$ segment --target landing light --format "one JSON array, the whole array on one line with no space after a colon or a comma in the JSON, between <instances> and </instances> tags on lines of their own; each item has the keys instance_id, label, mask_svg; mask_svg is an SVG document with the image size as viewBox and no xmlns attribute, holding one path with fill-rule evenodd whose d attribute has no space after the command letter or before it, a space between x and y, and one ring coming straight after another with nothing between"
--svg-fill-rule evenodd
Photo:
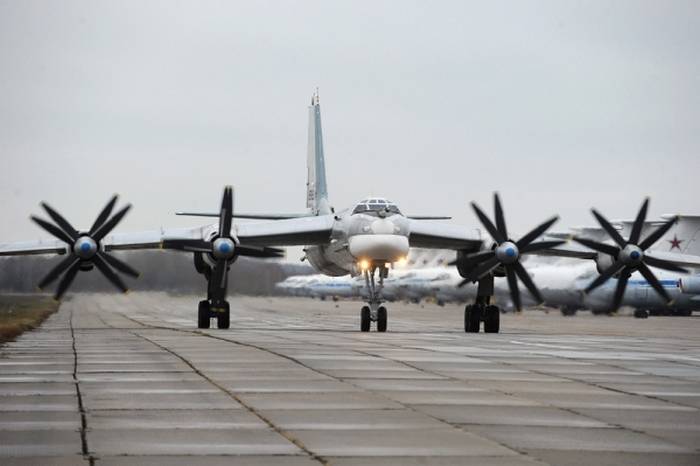
<instances>
[{"instance_id":1,"label":"landing light","mask_svg":"<svg viewBox=\"0 0 700 466\"><path fill-rule=\"evenodd\" d=\"M401 257L395 262L396 267L397 266L405 266L407 263L407 257L405 256Z\"/></svg>"},{"instance_id":2,"label":"landing light","mask_svg":"<svg viewBox=\"0 0 700 466\"><path fill-rule=\"evenodd\" d=\"M369 262L365 259L361 259L358 264L360 269L363 270L363 271L368 269L369 267Z\"/></svg>"}]
</instances>

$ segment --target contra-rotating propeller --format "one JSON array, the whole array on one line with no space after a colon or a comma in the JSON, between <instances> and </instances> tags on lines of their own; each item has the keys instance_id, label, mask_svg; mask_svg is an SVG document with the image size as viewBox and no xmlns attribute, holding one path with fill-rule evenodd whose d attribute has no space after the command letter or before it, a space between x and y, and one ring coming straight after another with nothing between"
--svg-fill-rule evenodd
<instances>
[{"instance_id":1,"label":"contra-rotating propeller","mask_svg":"<svg viewBox=\"0 0 700 466\"><path fill-rule=\"evenodd\" d=\"M559 219L555 216L535 228L520 239L516 241L509 239L503 211L498 193L494 193L495 216L496 224L495 226L475 202L470 203L481 223L495 241L495 245L492 250L467 255L463 260L462 267L472 268L470 272L458 286L461 287L470 282L475 281L498 266L504 267L513 304L517 310L521 309L520 291L518 285L518 277L538 303L544 302L539 291L525 269L520 262L521 255L553 248L565 242L560 240L533 242L543 234Z\"/></svg>"},{"instance_id":2,"label":"contra-rotating propeller","mask_svg":"<svg viewBox=\"0 0 700 466\"><path fill-rule=\"evenodd\" d=\"M139 273L127 264L104 251L100 244L101 240L115 228L132 206L128 204L110 217L119 196L114 195L100 213L88 232L79 232L62 216L45 202L40 204L55 223L55 225L45 220L31 215L31 219L46 231L69 246L68 256L51 270L40 282L38 286L41 290L61 276L62 276L55 293L55 299L60 299L71 284L79 270L87 270L93 263L111 283L124 292L129 290L114 270L133 277L138 277Z\"/></svg>"},{"instance_id":3,"label":"contra-rotating propeller","mask_svg":"<svg viewBox=\"0 0 700 466\"><path fill-rule=\"evenodd\" d=\"M237 255L266 258L284 257L284 251L274 248L256 248L237 245L231 233L231 229L233 214L233 190L232 186L225 186L219 217L218 230L211 240L197 239L165 239L162 244L164 249L175 249L189 252L210 254L215 262L210 280L219 288L224 288L226 283L228 270L228 263Z\"/></svg>"},{"instance_id":4,"label":"contra-rotating propeller","mask_svg":"<svg viewBox=\"0 0 700 466\"><path fill-rule=\"evenodd\" d=\"M649 201L647 197L643 203L632 226L628 240L624 239L608 220L595 209L592 209L592 213L600 225L607 233L617 246L603 243L580 237L574 237L573 240L596 251L609 256L613 259L614 263L601 272L599 276L585 289L586 294L598 287L615 275L620 274L613 299L612 311L617 310L621 304L630 275L638 270L656 292L660 296L669 304L672 300L648 266L683 273L688 273L688 271L672 262L646 255L645 251L655 244L677 221L679 217L673 217L640 242L640 237L645 222Z\"/></svg>"}]
</instances>

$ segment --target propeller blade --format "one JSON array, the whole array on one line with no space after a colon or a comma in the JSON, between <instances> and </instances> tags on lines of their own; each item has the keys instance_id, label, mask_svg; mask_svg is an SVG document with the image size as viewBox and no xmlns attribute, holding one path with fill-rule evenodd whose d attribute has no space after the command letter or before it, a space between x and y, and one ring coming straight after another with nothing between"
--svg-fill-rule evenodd
<instances>
[{"instance_id":1,"label":"propeller blade","mask_svg":"<svg viewBox=\"0 0 700 466\"><path fill-rule=\"evenodd\" d=\"M599 213L596 209L591 209L592 213L602 227L614 241L616 243L622 248L627 244L616 229L612 226L608 220Z\"/></svg>"},{"instance_id":2,"label":"propeller blade","mask_svg":"<svg viewBox=\"0 0 700 466\"><path fill-rule=\"evenodd\" d=\"M650 256L645 256L644 261L647 265L665 270L682 273L689 273L688 270L669 261Z\"/></svg>"},{"instance_id":3,"label":"propeller blade","mask_svg":"<svg viewBox=\"0 0 700 466\"><path fill-rule=\"evenodd\" d=\"M95 265L105 276L108 280L123 292L127 292L128 288L117 274L111 269L107 263L103 258L101 254L97 254L91 259Z\"/></svg>"},{"instance_id":4,"label":"propeller blade","mask_svg":"<svg viewBox=\"0 0 700 466\"><path fill-rule=\"evenodd\" d=\"M120 210L112 217L100 226L97 229L91 236L94 240L98 242L102 240L124 217L131 207L132 206L128 204Z\"/></svg>"},{"instance_id":5,"label":"propeller blade","mask_svg":"<svg viewBox=\"0 0 700 466\"><path fill-rule=\"evenodd\" d=\"M677 221L679 217L675 216L664 224L644 239L639 245L642 250L646 250L659 240Z\"/></svg>"},{"instance_id":6,"label":"propeller blade","mask_svg":"<svg viewBox=\"0 0 700 466\"><path fill-rule=\"evenodd\" d=\"M40 205L41 205L48 214L61 229L74 241L79 237L78 233L72 225L62 216L56 211L43 201Z\"/></svg>"},{"instance_id":7,"label":"propeller blade","mask_svg":"<svg viewBox=\"0 0 700 466\"><path fill-rule=\"evenodd\" d=\"M220 212L219 221L219 237L223 238L226 237L230 237L231 233L231 227L233 212L233 190L231 186L225 186Z\"/></svg>"},{"instance_id":8,"label":"propeller blade","mask_svg":"<svg viewBox=\"0 0 700 466\"><path fill-rule=\"evenodd\" d=\"M517 278L513 269L511 265L506 265L506 274L510 293L513 304L518 311L521 311L521 306L520 293L517 281Z\"/></svg>"},{"instance_id":9,"label":"propeller blade","mask_svg":"<svg viewBox=\"0 0 700 466\"><path fill-rule=\"evenodd\" d=\"M77 261L72 264L63 277L59 283L55 294L53 299L60 300L74 279L79 270L80 265L80 261Z\"/></svg>"},{"instance_id":10,"label":"propeller blade","mask_svg":"<svg viewBox=\"0 0 700 466\"><path fill-rule=\"evenodd\" d=\"M41 281L39 282L38 286L39 290L44 288L55 280L75 263L79 262L79 258L72 254L71 254L63 260L47 273Z\"/></svg>"},{"instance_id":11,"label":"propeller blade","mask_svg":"<svg viewBox=\"0 0 700 466\"><path fill-rule=\"evenodd\" d=\"M630 273L626 267L622 273L619 279L615 290L615 294L613 300L612 310L614 311L618 310L622 301L627 284L630 274Z\"/></svg>"},{"instance_id":12,"label":"propeller blade","mask_svg":"<svg viewBox=\"0 0 700 466\"><path fill-rule=\"evenodd\" d=\"M649 201L648 196L644 201L639 211L632 228L629 238L629 243L638 244L640 237L641 232L646 218Z\"/></svg>"},{"instance_id":13,"label":"propeller blade","mask_svg":"<svg viewBox=\"0 0 700 466\"><path fill-rule=\"evenodd\" d=\"M70 245L73 245L74 241L69 235L59 228L52 224L40 218L35 216L31 216L30 219L36 223L46 231L55 237L65 242Z\"/></svg>"},{"instance_id":14,"label":"propeller blade","mask_svg":"<svg viewBox=\"0 0 700 466\"><path fill-rule=\"evenodd\" d=\"M537 304L541 304L544 300L541 295L538 289L535 285L528 273L523 266L518 262L516 262L512 265L517 275L534 298L537 302Z\"/></svg>"},{"instance_id":15,"label":"propeller blade","mask_svg":"<svg viewBox=\"0 0 700 466\"><path fill-rule=\"evenodd\" d=\"M644 277L648 283L652 286L659 296L661 296L667 303L671 302L671 298L656 277L650 269L646 265L642 263L638 268L640 272Z\"/></svg>"},{"instance_id":16,"label":"propeller blade","mask_svg":"<svg viewBox=\"0 0 700 466\"><path fill-rule=\"evenodd\" d=\"M137 278L140 276L140 273L124 262L111 255L106 253L98 252L97 254L106 262L113 268L123 273L132 277Z\"/></svg>"},{"instance_id":17,"label":"propeller blade","mask_svg":"<svg viewBox=\"0 0 700 466\"><path fill-rule=\"evenodd\" d=\"M212 243L199 239L166 239L162 241L162 249L170 249L181 250L191 252L199 252L208 253L212 252Z\"/></svg>"},{"instance_id":18,"label":"propeller blade","mask_svg":"<svg viewBox=\"0 0 700 466\"><path fill-rule=\"evenodd\" d=\"M503 236L493 224L491 221L478 206L476 203L472 202L471 205L474 211L482 224L495 241L499 244L505 242L507 238Z\"/></svg>"},{"instance_id":19,"label":"propeller blade","mask_svg":"<svg viewBox=\"0 0 700 466\"><path fill-rule=\"evenodd\" d=\"M261 258L281 258L285 257L285 251L282 249L266 247L264 248L257 248L242 246L238 246L236 249L238 254L242 256Z\"/></svg>"},{"instance_id":20,"label":"propeller blade","mask_svg":"<svg viewBox=\"0 0 700 466\"><path fill-rule=\"evenodd\" d=\"M550 219L546 221L532 230L515 243L518 247L520 249L528 245L543 234L546 230L550 228L559 218L558 216L555 216Z\"/></svg>"},{"instance_id":21,"label":"propeller blade","mask_svg":"<svg viewBox=\"0 0 700 466\"><path fill-rule=\"evenodd\" d=\"M467 255L462 259L461 264L467 267L478 264L495 256L495 251L483 251L481 252ZM449 265L456 265L461 262L457 259L454 263L450 263Z\"/></svg>"},{"instance_id":22,"label":"propeller blade","mask_svg":"<svg viewBox=\"0 0 700 466\"><path fill-rule=\"evenodd\" d=\"M498 230L504 238L508 238L507 228L504 217L503 211L498 193L494 193L495 217L496 222L496 226Z\"/></svg>"},{"instance_id":23,"label":"propeller blade","mask_svg":"<svg viewBox=\"0 0 700 466\"><path fill-rule=\"evenodd\" d=\"M118 199L118 195L115 194L105 206L97 217L89 231L89 235L93 235L98 228L105 222L111 213Z\"/></svg>"},{"instance_id":24,"label":"propeller blade","mask_svg":"<svg viewBox=\"0 0 700 466\"><path fill-rule=\"evenodd\" d=\"M618 247L596 241L585 238L577 237L571 238L576 242L596 251L606 254L616 259L620 251Z\"/></svg>"},{"instance_id":25,"label":"propeller blade","mask_svg":"<svg viewBox=\"0 0 700 466\"><path fill-rule=\"evenodd\" d=\"M469 282L476 280L489 271L498 265L499 261L495 256L487 260L476 266L468 276L460 283L460 287Z\"/></svg>"},{"instance_id":26,"label":"propeller blade","mask_svg":"<svg viewBox=\"0 0 700 466\"><path fill-rule=\"evenodd\" d=\"M566 241L560 240L554 240L550 241L542 241L531 243L519 250L521 254L530 253L553 248L561 245L566 243Z\"/></svg>"},{"instance_id":27,"label":"propeller blade","mask_svg":"<svg viewBox=\"0 0 700 466\"><path fill-rule=\"evenodd\" d=\"M588 293L602 284L624 267L624 265L619 262L615 262L609 267L600 274L592 283L588 285L584 291Z\"/></svg>"}]
</instances>

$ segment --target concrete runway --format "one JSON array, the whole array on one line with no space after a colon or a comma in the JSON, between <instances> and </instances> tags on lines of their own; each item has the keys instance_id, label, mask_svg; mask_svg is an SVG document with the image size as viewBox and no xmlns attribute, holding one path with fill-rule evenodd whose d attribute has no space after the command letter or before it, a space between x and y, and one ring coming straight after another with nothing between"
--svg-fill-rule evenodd
<instances>
[{"instance_id":1,"label":"concrete runway","mask_svg":"<svg viewBox=\"0 0 700 466\"><path fill-rule=\"evenodd\" d=\"M389 306L389 333L359 333L359 303L335 303L298 299L233 297L231 330L196 330L196 298L150 294L74 296L40 328L0 348L0 465L29 465L281 465L335 464L340 465L621 465L700 464L700 318L664 318L595 317L585 314L570 318L539 312L503 316L501 335L462 333L462 308L394 304Z\"/></svg>"}]
</instances>

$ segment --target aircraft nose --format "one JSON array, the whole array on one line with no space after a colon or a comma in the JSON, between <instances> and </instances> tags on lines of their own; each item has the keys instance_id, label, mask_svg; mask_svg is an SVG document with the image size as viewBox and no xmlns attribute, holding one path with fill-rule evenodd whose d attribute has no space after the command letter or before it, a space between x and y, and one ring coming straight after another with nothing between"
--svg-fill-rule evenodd
<instances>
[{"instance_id":1,"label":"aircraft nose","mask_svg":"<svg viewBox=\"0 0 700 466\"><path fill-rule=\"evenodd\" d=\"M375 234L381 234L390 235L398 232L398 227L391 220L387 219L377 219L371 223L370 228L371 232Z\"/></svg>"},{"instance_id":2,"label":"aircraft nose","mask_svg":"<svg viewBox=\"0 0 700 466\"><path fill-rule=\"evenodd\" d=\"M349 252L356 258L390 262L394 262L403 258L407 255L409 248L408 238L404 235L392 234L378 234L364 234L351 236L349 239Z\"/></svg>"}]
</instances>

